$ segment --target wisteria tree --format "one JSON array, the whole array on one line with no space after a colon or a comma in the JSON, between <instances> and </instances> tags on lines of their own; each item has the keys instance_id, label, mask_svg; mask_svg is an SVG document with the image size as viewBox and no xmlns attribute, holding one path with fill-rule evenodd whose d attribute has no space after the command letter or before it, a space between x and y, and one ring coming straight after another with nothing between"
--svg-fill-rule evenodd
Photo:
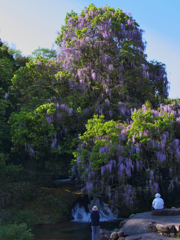
<instances>
[{"instance_id":1,"label":"wisteria tree","mask_svg":"<svg viewBox=\"0 0 180 240\"><path fill-rule=\"evenodd\" d=\"M136 109L132 110L132 120L129 124L125 123L123 124L112 120L104 123L104 116L94 115L93 119L88 120L86 127L87 131L80 137L81 143L74 154L75 159L72 173L86 186L81 190L86 190L89 196L100 196L106 195L110 203L118 205L123 210L140 205L148 208L156 192L160 191L167 205L172 203L172 199L168 197L167 193L177 200L180 194L179 188L180 184L179 164L180 158L180 142L177 131L180 125L180 105L173 104L169 105L161 104L159 110L154 110L143 105L138 111Z\"/></svg>"},{"instance_id":2,"label":"wisteria tree","mask_svg":"<svg viewBox=\"0 0 180 240\"><path fill-rule=\"evenodd\" d=\"M65 24L62 28L55 42L60 46L60 50L56 60L52 60L38 59L34 62L28 63L25 68L19 70L12 80L12 93L19 105L18 111L19 116L13 115L11 119L13 137L15 146L25 149L25 143L33 153L36 159L39 150L35 138L29 138L30 128L26 131L26 125L25 121L32 113L37 116L31 118L32 122L32 129L36 124L36 120L42 121L42 116L38 116L37 108L42 107L46 104L55 104L55 108L53 113L44 112L44 120L50 128L53 125L55 133L49 138L48 143L50 147L53 159L67 159L67 155L63 155L63 144L66 145L64 152L68 153L68 165L78 142L77 136L85 132L85 125L90 118L95 114L104 115L106 122L113 119L115 121L125 121L129 124L131 117L131 108L135 108L139 109L144 102L148 99L155 108L159 102L167 98L168 94L168 82L164 65L160 63L148 62L144 53L145 47L142 37L143 30L140 29L138 24L132 17L130 13L126 13L119 9L116 10L107 6L98 8L91 4L78 15L73 11L66 15ZM21 141L21 135L17 134L16 126L23 128L28 142ZM36 131L37 139L40 139L42 133L46 131ZM21 117L21 114L30 114L25 118ZM43 147L45 148L47 142L44 140ZM42 123L42 129L48 126ZM41 139L46 139L45 134ZM73 148L70 144L74 142Z\"/></svg>"},{"instance_id":3,"label":"wisteria tree","mask_svg":"<svg viewBox=\"0 0 180 240\"><path fill-rule=\"evenodd\" d=\"M73 11L66 16L65 24L62 28L60 33L55 42L61 46L61 53L57 58L63 62L63 69L68 71L72 78L69 84L75 89L82 88L87 94L93 105L100 98L105 99L106 97L113 98L117 98L120 100L130 100L135 101L139 100L143 104L146 100L155 101L155 95L158 95L161 100L167 97L168 83L165 70L161 65L156 66L147 62L144 52L145 48L145 44L142 39L142 35L143 31L132 17L130 13L126 13L119 9L116 10L107 6L100 8L96 8L92 3L88 7L83 10L79 16Z\"/></svg>"}]
</instances>

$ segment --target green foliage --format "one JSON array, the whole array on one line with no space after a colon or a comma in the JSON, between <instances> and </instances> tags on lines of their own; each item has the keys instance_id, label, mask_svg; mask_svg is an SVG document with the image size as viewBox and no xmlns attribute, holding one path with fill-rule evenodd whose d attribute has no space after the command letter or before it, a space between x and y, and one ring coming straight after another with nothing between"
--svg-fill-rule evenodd
<instances>
[{"instance_id":1,"label":"green foliage","mask_svg":"<svg viewBox=\"0 0 180 240\"><path fill-rule=\"evenodd\" d=\"M6 110L8 106L8 101L4 99L5 94L5 90L4 92L3 88L0 88L0 124L0 150L3 152L7 152L9 150L7 145L9 145L10 139L10 128L7 123L7 115Z\"/></svg>"},{"instance_id":2,"label":"green foliage","mask_svg":"<svg viewBox=\"0 0 180 240\"><path fill-rule=\"evenodd\" d=\"M7 91L9 86L10 86L11 82L12 81L10 81L13 75L14 71L13 66L14 68L14 64L12 60L8 59L6 59L0 58L0 71L1 87L6 91Z\"/></svg>"},{"instance_id":3,"label":"green foliage","mask_svg":"<svg viewBox=\"0 0 180 240\"><path fill-rule=\"evenodd\" d=\"M147 100L144 105L145 105L146 108L152 108L152 105L150 101L148 100Z\"/></svg>"},{"instance_id":4,"label":"green foliage","mask_svg":"<svg viewBox=\"0 0 180 240\"><path fill-rule=\"evenodd\" d=\"M14 59L16 67L16 68L25 67L26 65L26 63L30 62L31 59L32 61L32 57L30 56L23 56L21 50L18 50L14 48L8 48L8 53L12 55Z\"/></svg>"},{"instance_id":5,"label":"green foliage","mask_svg":"<svg viewBox=\"0 0 180 240\"><path fill-rule=\"evenodd\" d=\"M21 50L10 47L8 47L8 53L14 57L14 58L18 58L16 57L22 54L22 51Z\"/></svg>"},{"instance_id":6,"label":"green foliage","mask_svg":"<svg viewBox=\"0 0 180 240\"><path fill-rule=\"evenodd\" d=\"M33 240L34 238L33 234L31 233L31 229L28 229L27 225L23 223L19 225L15 224L11 224L3 226L0 226L0 239L7 240Z\"/></svg>"},{"instance_id":7,"label":"green foliage","mask_svg":"<svg viewBox=\"0 0 180 240\"><path fill-rule=\"evenodd\" d=\"M111 134L115 132L115 126L118 123L113 120L109 120L111 121L104 122L104 115L99 115L101 116L95 115L94 114L93 119L88 119L88 124L86 124L86 127L87 131L79 138L82 140L86 142L93 138L94 137L98 137L103 136L107 134ZM114 136L116 136L115 134Z\"/></svg>"},{"instance_id":8,"label":"green foliage","mask_svg":"<svg viewBox=\"0 0 180 240\"><path fill-rule=\"evenodd\" d=\"M17 180L19 172L22 170L22 166L19 165L19 166L12 164L14 163L9 164L5 163L9 160L9 157L6 153L6 155L2 153L0 153L0 181L4 182Z\"/></svg>"},{"instance_id":9,"label":"green foliage","mask_svg":"<svg viewBox=\"0 0 180 240\"><path fill-rule=\"evenodd\" d=\"M9 117L12 111L13 106L12 101L14 104L14 99L10 98L10 94L9 90L11 83L11 79L13 76L16 70L17 69L15 60L11 54L9 53L9 49L6 45L1 42L0 43L0 107L0 151L3 153L8 153L11 159L12 154L10 153L12 145L11 142L10 130L10 126L7 123Z\"/></svg>"},{"instance_id":10,"label":"green foliage","mask_svg":"<svg viewBox=\"0 0 180 240\"><path fill-rule=\"evenodd\" d=\"M158 76L158 81L153 81L151 80L151 83L153 90L154 93L158 93L157 98L156 96L157 100L155 101L160 100L162 103L166 98L167 100L167 95L166 97L164 93L164 89L166 82L167 81L164 81L163 77L162 70L165 66L166 65L162 63L154 60L151 60L149 65L150 79L152 79L153 74L154 75Z\"/></svg>"},{"instance_id":11,"label":"green foliage","mask_svg":"<svg viewBox=\"0 0 180 240\"><path fill-rule=\"evenodd\" d=\"M59 88L60 84L57 81L54 75L56 73L57 73L56 67L54 67L54 62L50 63L46 67L47 61L40 58L41 59L37 59L36 58L37 62L33 63L31 60L24 68L20 68L16 73L12 79L11 95L15 99L17 108L18 106L18 110L22 107L28 107L32 110L45 103L45 101L53 96L57 96L60 92ZM38 61L41 61L40 65L37 64Z\"/></svg>"},{"instance_id":12,"label":"green foliage","mask_svg":"<svg viewBox=\"0 0 180 240\"><path fill-rule=\"evenodd\" d=\"M101 166L108 161L110 157L113 157L113 153L103 153L99 154L99 149L104 146L106 146L110 147L110 151L112 152L117 148L112 146L112 144L117 144L119 140L119 136L117 135L121 132L121 128L115 128L120 124L118 123L113 120L105 122L104 121L104 117L103 115L97 116L99 115L94 115L93 118L88 120L88 124L86 124L86 130L83 135L79 137L83 142L87 144L87 147L81 149L81 158L85 164L88 162L92 162L92 169L95 170L100 170ZM98 141L98 137L102 137L104 136L109 136L105 139L103 140L99 140ZM74 157L77 158L80 154L76 152L74 152ZM92 141L94 137L97 138L93 145ZM91 150L93 154L89 155ZM85 171L83 175L86 175Z\"/></svg>"},{"instance_id":13,"label":"green foliage","mask_svg":"<svg viewBox=\"0 0 180 240\"><path fill-rule=\"evenodd\" d=\"M9 87L11 83L11 78L12 78L15 71L15 63L13 58L8 52L8 47L0 42L0 87L2 87L5 92L7 92Z\"/></svg>"},{"instance_id":14,"label":"green foliage","mask_svg":"<svg viewBox=\"0 0 180 240\"><path fill-rule=\"evenodd\" d=\"M171 98L167 98L165 101L165 105L172 104L172 103L179 104L180 104L180 98L176 98L172 99Z\"/></svg>"},{"instance_id":15,"label":"green foliage","mask_svg":"<svg viewBox=\"0 0 180 240\"><path fill-rule=\"evenodd\" d=\"M160 137L164 131L168 131L173 137L174 132L172 127L175 122L175 118L174 114L169 114L165 113L161 116L154 117L152 112L149 108L144 114L143 109L139 109L138 111L133 113L132 118L133 122L132 126L128 131L127 130L129 143L132 143L132 138L138 139L140 143L146 143L150 140L152 139L156 139ZM150 133L152 134L150 137Z\"/></svg>"},{"instance_id":16,"label":"green foliage","mask_svg":"<svg viewBox=\"0 0 180 240\"><path fill-rule=\"evenodd\" d=\"M2 224L5 225L11 224L15 224L19 225L24 223L25 224L29 227L33 226L36 222L35 213L29 210L25 210L19 211L14 208L13 208L9 210L3 210L2 213Z\"/></svg>"},{"instance_id":17,"label":"green foliage","mask_svg":"<svg viewBox=\"0 0 180 240\"><path fill-rule=\"evenodd\" d=\"M35 59L37 57L42 57L44 59L56 59L56 51L52 49L46 48L40 48L40 45L37 50L36 48L32 53L33 58Z\"/></svg>"},{"instance_id":18,"label":"green foliage","mask_svg":"<svg viewBox=\"0 0 180 240\"><path fill-rule=\"evenodd\" d=\"M13 57L14 63L16 67L16 70L21 67L27 66L26 65L26 63L30 61L33 58L30 56L23 56L22 51L13 47L9 47L8 44L3 44L2 48L7 50L10 56L11 55Z\"/></svg>"},{"instance_id":19,"label":"green foliage","mask_svg":"<svg viewBox=\"0 0 180 240\"><path fill-rule=\"evenodd\" d=\"M24 67L25 67L27 63L31 61L33 59L29 56L27 56L17 55L15 59L15 63L17 67L17 68Z\"/></svg>"},{"instance_id":20,"label":"green foliage","mask_svg":"<svg viewBox=\"0 0 180 240\"><path fill-rule=\"evenodd\" d=\"M46 117L46 115L54 113L55 107L54 103L50 103L48 104L44 104L37 108L34 112L30 112L29 109L25 108L23 110L18 113L12 113L11 117L9 118L9 122L11 125L11 134L13 135L13 139L12 140L14 144L14 147L18 149L20 147L18 146L32 145L36 148L39 148L44 142L44 138L48 141L55 133L53 124L49 125L47 121L45 121Z\"/></svg>"}]
</instances>

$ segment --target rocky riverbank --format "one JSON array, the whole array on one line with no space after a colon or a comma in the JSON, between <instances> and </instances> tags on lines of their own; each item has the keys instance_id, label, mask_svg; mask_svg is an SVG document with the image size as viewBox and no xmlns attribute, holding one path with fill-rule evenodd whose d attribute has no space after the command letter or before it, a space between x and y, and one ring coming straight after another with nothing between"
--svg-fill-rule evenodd
<instances>
[{"instance_id":1,"label":"rocky riverbank","mask_svg":"<svg viewBox=\"0 0 180 240\"><path fill-rule=\"evenodd\" d=\"M131 215L127 220L120 223L119 229L116 229L110 232L110 231L105 230L101 230L101 240L135 240L142 239L140 240L155 239L163 239L161 240L166 239L172 240L176 238L180 239L180 215L174 216L153 216L151 212L146 212L142 213L139 213Z\"/></svg>"}]
</instances>

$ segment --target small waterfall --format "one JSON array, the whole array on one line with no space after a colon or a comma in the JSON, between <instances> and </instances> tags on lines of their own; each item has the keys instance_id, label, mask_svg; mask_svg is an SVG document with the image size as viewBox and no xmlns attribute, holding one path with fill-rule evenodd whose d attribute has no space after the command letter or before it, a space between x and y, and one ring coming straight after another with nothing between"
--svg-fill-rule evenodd
<instances>
[{"instance_id":1,"label":"small waterfall","mask_svg":"<svg viewBox=\"0 0 180 240\"><path fill-rule=\"evenodd\" d=\"M69 176L69 178L65 179L54 180L52 181L56 186L60 184L61 183L71 183L72 177L73 176Z\"/></svg>"},{"instance_id":2,"label":"small waterfall","mask_svg":"<svg viewBox=\"0 0 180 240\"><path fill-rule=\"evenodd\" d=\"M73 221L78 221L87 222L89 219L89 213L86 212L84 206L79 207L81 206L80 205L78 202L72 210L72 215L74 219Z\"/></svg>"},{"instance_id":3,"label":"small waterfall","mask_svg":"<svg viewBox=\"0 0 180 240\"><path fill-rule=\"evenodd\" d=\"M73 221L87 222L89 219L91 211L92 213L92 208L95 204L98 208L98 212L99 211L101 217L100 222L109 221L113 219L117 219L115 215L116 214L113 214L111 210L108 206L108 205L104 203L100 203L100 201L96 202L95 203L93 199L89 205L88 203L88 212L86 212L85 207L80 205L78 202L75 207L72 210L72 215L74 219Z\"/></svg>"}]
</instances>

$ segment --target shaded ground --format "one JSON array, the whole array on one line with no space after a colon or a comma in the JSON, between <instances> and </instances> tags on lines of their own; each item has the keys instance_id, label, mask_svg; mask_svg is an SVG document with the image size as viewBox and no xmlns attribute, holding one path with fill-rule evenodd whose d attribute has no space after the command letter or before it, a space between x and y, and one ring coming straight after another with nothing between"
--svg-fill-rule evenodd
<instances>
[{"instance_id":1,"label":"shaded ground","mask_svg":"<svg viewBox=\"0 0 180 240\"><path fill-rule=\"evenodd\" d=\"M15 208L18 210L32 210L35 214L37 219L37 223L41 224L45 224L54 223L58 221L62 221L67 220L70 214L71 209L76 201L79 197L81 193L80 189L70 184L66 183L61 184L58 188L46 187L42 187L38 185L31 183L12 183L5 186L0 191L0 197L1 195L0 204L2 209L8 209Z\"/></svg>"},{"instance_id":2,"label":"shaded ground","mask_svg":"<svg viewBox=\"0 0 180 240\"><path fill-rule=\"evenodd\" d=\"M37 215L38 217L38 222L42 224L54 223L58 221L68 220L67 219L70 214L71 209L73 205L79 197L80 193L81 195L80 189L68 184L64 184L59 188L50 188L40 187L37 194L36 198L32 201L25 204L25 209L33 210Z\"/></svg>"}]
</instances>

